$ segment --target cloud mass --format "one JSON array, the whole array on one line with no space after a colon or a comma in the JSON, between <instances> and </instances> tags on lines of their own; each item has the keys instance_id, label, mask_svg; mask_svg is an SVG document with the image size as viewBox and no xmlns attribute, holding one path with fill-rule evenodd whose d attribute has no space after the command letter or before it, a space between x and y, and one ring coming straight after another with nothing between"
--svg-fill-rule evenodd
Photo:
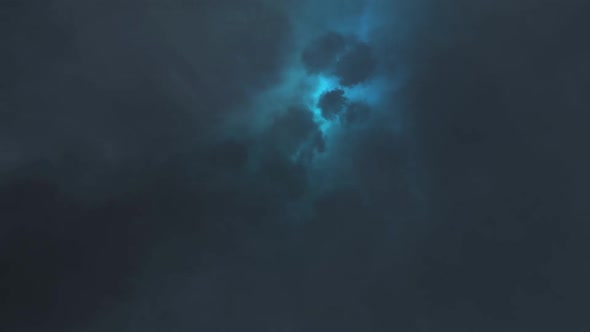
<instances>
[{"instance_id":1,"label":"cloud mass","mask_svg":"<svg viewBox=\"0 0 590 332\"><path fill-rule=\"evenodd\" d=\"M0 330L10 332L47 331L534 331L586 331L590 270L586 258L590 159L585 155L590 49L585 42L589 5L582 1L496 1L368 0L276 1L258 0L84 1L50 0L0 3L0 34L6 51L0 55L0 251Z\"/></svg>"}]
</instances>

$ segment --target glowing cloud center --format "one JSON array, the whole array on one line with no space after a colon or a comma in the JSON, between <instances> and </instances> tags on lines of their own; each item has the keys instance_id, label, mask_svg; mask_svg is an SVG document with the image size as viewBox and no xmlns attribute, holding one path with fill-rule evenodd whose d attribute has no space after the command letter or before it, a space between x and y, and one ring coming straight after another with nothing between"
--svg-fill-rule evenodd
<instances>
[{"instance_id":1,"label":"glowing cloud center","mask_svg":"<svg viewBox=\"0 0 590 332\"><path fill-rule=\"evenodd\" d=\"M375 79L350 87L346 87L339 85L338 78L322 74L318 74L313 77L312 87L308 107L313 113L314 120L318 125L320 129L325 136L329 135L331 130L340 124L340 116L337 116L332 119L328 119L323 116L319 104L321 98L324 94L339 88L344 91L344 95L349 103L354 102L361 102L373 106L377 104L385 83L379 79Z\"/></svg>"},{"instance_id":2,"label":"glowing cloud center","mask_svg":"<svg viewBox=\"0 0 590 332\"><path fill-rule=\"evenodd\" d=\"M340 125L340 118L341 114L333 117L327 118L322 114L322 110L319 105L321 99L323 95L337 89L344 91L344 95L347 103L352 103L361 102L374 107L379 102L379 97L383 91L385 82L376 77L372 77L358 84L350 86L342 86L337 76L325 73L318 73L309 76L312 88L310 89L311 98L307 98L308 102L307 106L313 113L313 118L324 136L328 136L331 130ZM335 30L345 35L349 34L353 35L361 41L367 43L369 42L374 16L373 10L374 0L363 0L364 6L363 10L355 17L350 20L346 19L341 22L341 26L334 26Z\"/></svg>"}]
</instances>

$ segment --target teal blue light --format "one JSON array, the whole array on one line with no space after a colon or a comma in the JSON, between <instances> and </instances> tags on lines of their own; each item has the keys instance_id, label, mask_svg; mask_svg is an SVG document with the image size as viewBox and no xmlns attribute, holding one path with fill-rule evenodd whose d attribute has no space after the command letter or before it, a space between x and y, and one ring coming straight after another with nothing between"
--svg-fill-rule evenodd
<instances>
[{"instance_id":1,"label":"teal blue light","mask_svg":"<svg viewBox=\"0 0 590 332\"><path fill-rule=\"evenodd\" d=\"M315 78L314 87L311 100L312 104L308 106L313 111L314 120L318 125L323 134L327 135L334 125L336 120L331 121L326 119L322 116L321 111L318 107L318 103L322 94L337 88L340 87L336 78L330 77L323 75L319 75Z\"/></svg>"},{"instance_id":2,"label":"teal blue light","mask_svg":"<svg viewBox=\"0 0 590 332\"><path fill-rule=\"evenodd\" d=\"M339 118L337 117L331 120L325 119L322 115L321 111L318 106L318 102L323 94L335 89L341 89L345 91L346 98L351 102L363 102L371 105L375 105L379 102L379 98L386 83L376 79L351 87L344 87L339 85L337 78L326 75L319 74L313 78L309 108L313 113L314 120L318 125L323 135L326 136L339 124Z\"/></svg>"}]
</instances>

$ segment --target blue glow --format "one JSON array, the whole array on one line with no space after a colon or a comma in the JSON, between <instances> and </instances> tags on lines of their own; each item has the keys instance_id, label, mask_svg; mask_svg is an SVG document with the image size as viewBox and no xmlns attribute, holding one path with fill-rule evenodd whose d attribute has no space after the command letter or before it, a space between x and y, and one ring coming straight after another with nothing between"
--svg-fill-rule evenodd
<instances>
[{"instance_id":1,"label":"blue glow","mask_svg":"<svg viewBox=\"0 0 590 332\"><path fill-rule=\"evenodd\" d=\"M386 83L383 79L379 78L375 78L371 80L355 86L350 88L345 88L346 96L348 98L352 101L362 101L371 105L375 105L379 103L381 97L386 87Z\"/></svg>"},{"instance_id":2,"label":"blue glow","mask_svg":"<svg viewBox=\"0 0 590 332\"><path fill-rule=\"evenodd\" d=\"M313 113L314 120L318 125L323 135L328 136L333 129L339 124L339 118L338 116L331 120L325 119L322 115L320 108L317 106L322 94L335 89L341 89L345 91L345 96L349 102L363 102L373 106L377 104L382 93L386 85L384 81L380 79L374 79L352 87L344 87L339 84L337 78L331 76L319 74L321 75L314 76L312 84L311 95L308 106Z\"/></svg>"},{"instance_id":3,"label":"blue glow","mask_svg":"<svg viewBox=\"0 0 590 332\"><path fill-rule=\"evenodd\" d=\"M313 91L312 92L311 105L308 105L313 112L314 120L318 125L322 133L322 134L326 135L334 124L335 120L330 121L326 119L322 116L321 111L318 106L318 103L323 93L327 92L339 87L337 79L330 77L322 75L318 75L315 79Z\"/></svg>"},{"instance_id":4,"label":"blue glow","mask_svg":"<svg viewBox=\"0 0 590 332\"><path fill-rule=\"evenodd\" d=\"M343 124L347 123L346 109L327 120L322 114L319 104L322 95L336 89L342 89L348 103L362 102L369 105L371 110L378 110L383 102L382 97L388 95L387 90L391 89L391 82L380 77L377 72L367 80L357 85L345 87L340 85L340 79L334 70L327 70L318 74L310 74L301 61L300 57L302 50L312 39L329 31L333 31L347 37L361 41L372 47L372 38L379 15L373 0L358 0L356 11L338 19L329 19L322 20L316 25L301 25L298 30L301 37L300 45L293 49L293 56L283 73L281 83L268 90L256 100L257 115L272 122L274 113L290 105L303 104L312 114L312 118L323 137L326 151L334 150L328 153L319 153L313 137L302 138L300 146L289 154L293 161L319 160L327 158L337 150L338 142L343 133L345 128L352 128ZM309 10L315 13L317 2L309 0ZM338 0L332 0L334 6L338 6ZM267 113L262 115L261 110ZM264 127L269 124L260 124Z\"/></svg>"}]
</instances>

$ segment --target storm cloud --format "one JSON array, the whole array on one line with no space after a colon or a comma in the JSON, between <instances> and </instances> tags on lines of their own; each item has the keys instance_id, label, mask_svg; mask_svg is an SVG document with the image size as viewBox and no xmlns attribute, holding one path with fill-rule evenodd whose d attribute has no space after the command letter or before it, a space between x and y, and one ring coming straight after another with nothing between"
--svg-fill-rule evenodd
<instances>
[{"instance_id":1,"label":"storm cloud","mask_svg":"<svg viewBox=\"0 0 590 332\"><path fill-rule=\"evenodd\" d=\"M332 119L339 113L343 111L347 102L347 99L344 95L344 90L340 89L336 89L324 93L321 95L318 104L319 109L320 107L323 118Z\"/></svg>"},{"instance_id":2,"label":"storm cloud","mask_svg":"<svg viewBox=\"0 0 590 332\"><path fill-rule=\"evenodd\" d=\"M5 331L340 331L586 331L590 270L587 264L590 169L586 148L590 48L584 43L589 5L582 1L411 1L352 0L296 1L237 0L223 1L52 1L6 2L0 5L0 32L4 51L0 57L0 279L5 290L0 298L0 330Z\"/></svg>"},{"instance_id":3,"label":"storm cloud","mask_svg":"<svg viewBox=\"0 0 590 332\"><path fill-rule=\"evenodd\" d=\"M374 72L376 68L376 61L369 46L363 43L357 43L337 61L334 71L335 75L339 78L339 82L344 86L352 86L360 83L370 78L370 77Z\"/></svg>"},{"instance_id":4,"label":"storm cloud","mask_svg":"<svg viewBox=\"0 0 590 332\"><path fill-rule=\"evenodd\" d=\"M302 50L301 59L307 70L312 73L317 73L328 70L337 62L342 53L346 52L347 45L347 41L345 37L335 32L328 32L319 38L312 41Z\"/></svg>"}]
</instances>

